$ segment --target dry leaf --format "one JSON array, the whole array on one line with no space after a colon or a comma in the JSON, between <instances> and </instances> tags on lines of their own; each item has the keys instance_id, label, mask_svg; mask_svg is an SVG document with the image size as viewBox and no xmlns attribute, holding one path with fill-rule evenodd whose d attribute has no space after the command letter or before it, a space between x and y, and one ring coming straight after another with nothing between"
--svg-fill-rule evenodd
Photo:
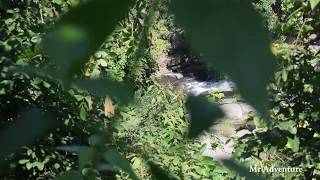
<instances>
[{"instance_id":1,"label":"dry leaf","mask_svg":"<svg viewBox=\"0 0 320 180\"><path fill-rule=\"evenodd\" d=\"M104 106L104 112L105 116L109 118L113 116L114 114L114 107L112 103L112 101L109 96L107 96L105 97Z\"/></svg>"}]
</instances>

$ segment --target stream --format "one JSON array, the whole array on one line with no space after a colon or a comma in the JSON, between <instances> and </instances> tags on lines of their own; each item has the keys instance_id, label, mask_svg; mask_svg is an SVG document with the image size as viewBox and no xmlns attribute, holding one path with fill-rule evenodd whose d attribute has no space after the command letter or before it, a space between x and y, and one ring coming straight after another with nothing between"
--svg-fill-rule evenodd
<instances>
[{"instance_id":1,"label":"stream","mask_svg":"<svg viewBox=\"0 0 320 180\"><path fill-rule=\"evenodd\" d=\"M240 137L246 134L250 134L250 131L246 130L237 131L238 128L245 124L249 114L256 111L253 108L244 102L240 102L234 98L235 84L231 80L216 78L221 76L215 74L215 72L209 71L205 65L200 61L200 57L193 54L191 50L186 43L183 35L174 35L171 40L171 48L169 48L167 53L162 54L157 61L159 67L159 71L155 75L161 85L170 87L177 92L181 92L185 94L196 96L206 96L210 94L210 92L218 90L224 92L224 99L217 104L222 110L224 112L225 116L210 127L210 130L199 137L199 142L206 147L202 155L207 156L219 161L226 159L230 159L234 146L232 141L232 137Z\"/></svg>"},{"instance_id":2,"label":"stream","mask_svg":"<svg viewBox=\"0 0 320 180\"><path fill-rule=\"evenodd\" d=\"M216 90L223 91L225 95L224 99L218 105L223 111L225 115L224 119L219 120L217 124L212 125L209 132L203 134L199 139L200 143L206 146L202 156L207 156L212 158L218 160L230 159L234 146L233 142L229 140L233 137L240 137L246 134L250 134L251 132L247 130L236 131L237 128L244 124L247 117L249 113L254 112L254 109L244 102L238 102L233 96L235 88L235 84L229 80L221 80L217 81L211 80L199 80L195 77L185 77L180 73L176 73L169 70L165 68L165 73L159 74L158 75L159 80L161 84L170 86L177 90L190 95L199 96L206 96L212 91ZM213 144L219 144L216 148Z\"/></svg>"}]
</instances>

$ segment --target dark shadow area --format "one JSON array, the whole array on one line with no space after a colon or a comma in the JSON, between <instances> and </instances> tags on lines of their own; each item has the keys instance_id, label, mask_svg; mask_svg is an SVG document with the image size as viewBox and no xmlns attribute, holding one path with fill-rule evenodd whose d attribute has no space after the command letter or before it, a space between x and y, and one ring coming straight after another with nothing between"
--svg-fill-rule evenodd
<instances>
[{"instance_id":1,"label":"dark shadow area","mask_svg":"<svg viewBox=\"0 0 320 180\"><path fill-rule=\"evenodd\" d=\"M190 77L195 78L195 79L204 81L205 80L215 80L220 79L220 73L214 72L210 72L208 66L207 68L206 64L201 61L201 59L200 55L194 52L191 48L185 36L185 32L175 32L170 38L170 42L171 46L169 50L168 55L169 56L171 60L167 63L167 68L172 71L176 73L180 73L185 77Z\"/></svg>"}]
</instances>

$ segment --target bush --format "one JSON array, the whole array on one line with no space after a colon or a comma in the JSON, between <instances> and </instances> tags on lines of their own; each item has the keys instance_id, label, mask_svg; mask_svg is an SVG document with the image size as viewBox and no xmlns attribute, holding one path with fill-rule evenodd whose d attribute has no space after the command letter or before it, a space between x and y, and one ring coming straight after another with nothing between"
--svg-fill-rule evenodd
<instances>
[{"instance_id":1,"label":"bush","mask_svg":"<svg viewBox=\"0 0 320 180\"><path fill-rule=\"evenodd\" d=\"M319 90L318 85L319 77L319 49L315 51L314 47L319 47L319 35L317 31L319 24L317 20L320 16L319 9L311 10L310 4L304 1L281 1L281 12L276 15L281 23L277 25L276 31L272 31L278 36L284 38L273 43L272 48L274 53L277 57L278 69L272 82L269 87L269 91L271 96L271 108L270 112L273 120L270 126L263 125L261 119L255 117L257 128L252 135L248 135L239 139L234 155L235 158L248 165L262 165L280 167L299 167L303 169L303 173L279 174L274 173L268 174L274 178L286 178L290 179L301 178L311 179L312 178L319 178L320 173L318 150L320 141L318 137L319 131L319 102L318 98Z\"/></svg>"},{"instance_id":2,"label":"bush","mask_svg":"<svg viewBox=\"0 0 320 180\"><path fill-rule=\"evenodd\" d=\"M115 135L116 144L122 145L118 147L119 151L124 152L131 161L138 175L143 179L151 179L151 174L148 168L146 160L153 161L164 169L168 169L167 173L179 179L204 179L223 178L227 174L226 169L222 167L219 163L214 161L210 158L203 157L201 154L204 149L198 141L194 141L186 139L188 126L188 116L184 107L185 99L184 95L176 95L171 90L161 87L157 84L152 84L146 91L140 90L136 92L136 99L134 104L121 110L116 119L114 120L117 131ZM131 144L130 148L127 144ZM143 159L147 156L147 160ZM124 177L119 178L123 179Z\"/></svg>"}]
</instances>

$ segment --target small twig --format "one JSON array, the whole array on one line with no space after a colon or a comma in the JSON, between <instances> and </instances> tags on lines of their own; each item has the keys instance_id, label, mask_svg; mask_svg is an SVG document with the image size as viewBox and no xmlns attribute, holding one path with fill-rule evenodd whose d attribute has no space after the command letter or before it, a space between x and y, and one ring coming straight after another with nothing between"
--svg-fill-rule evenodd
<instances>
[{"instance_id":1,"label":"small twig","mask_svg":"<svg viewBox=\"0 0 320 180\"><path fill-rule=\"evenodd\" d=\"M59 13L54 6L51 5L51 9L52 9L56 17L59 17Z\"/></svg>"},{"instance_id":2,"label":"small twig","mask_svg":"<svg viewBox=\"0 0 320 180\"><path fill-rule=\"evenodd\" d=\"M285 22L289 21L292 17L293 16L300 11L303 7L302 5L301 7L300 7L293 12L286 18Z\"/></svg>"},{"instance_id":3,"label":"small twig","mask_svg":"<svg viewBox=\"0 0 320 180\"><path fill-rule=\"evenodd\" d=\"M41 4L39 4L40 15L41 23L44 24L43 12Z\"/></svg>"},{"instance_id":4,"label":"small twig","mask_svg":"<svg viewBox=\"0 0 320 180\"><path fill-rule=\"evenodd\" d=\"M306 23L306 21L304 20L302 25L299 30L298 35L293 44L295 45L293 46L297 46L297 45L299 41L300 37L302 34L303 29Z\"/></svg>"}]
</instances>

